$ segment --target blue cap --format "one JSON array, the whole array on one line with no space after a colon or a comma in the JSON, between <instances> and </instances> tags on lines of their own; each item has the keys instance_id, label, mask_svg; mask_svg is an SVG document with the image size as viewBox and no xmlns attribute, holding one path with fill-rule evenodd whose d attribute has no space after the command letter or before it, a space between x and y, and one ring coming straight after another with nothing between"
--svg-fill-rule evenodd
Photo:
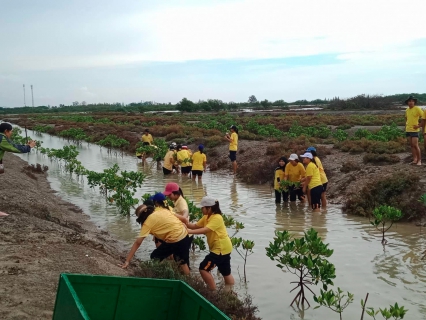
<instances>
[{"instance_id":1,"label":"blue cap","mask_svg":"<svg viewBox=\"0 0 426 320\"><path fill-rule=\"evenodd\" d=\"M155 202L159 202L164 201L166 200L166 196L164 194L160 193L156 193L155 195L150 198L150 200L154 201Z\"/></svg>"},{"instance_id":2,"label":"blue cap","mask_svg":"<svg viewBox=\"0 0 426 320\"><path fill-rule=\"evenodd\" d=\"M315 151L316 153L316 148L312 146L310 147L308 147L306 151L308 152Z\"/></svg>"},{"instance_id":3,"label":"blue cap","mask_svg":"<svg viewBox=\"0 0 426 320\"><path fill-rule=\"evenodd\" d=\"M198 147L198 149L204 149L204 147L201 143Z\"/></svg>"}]
</instances>

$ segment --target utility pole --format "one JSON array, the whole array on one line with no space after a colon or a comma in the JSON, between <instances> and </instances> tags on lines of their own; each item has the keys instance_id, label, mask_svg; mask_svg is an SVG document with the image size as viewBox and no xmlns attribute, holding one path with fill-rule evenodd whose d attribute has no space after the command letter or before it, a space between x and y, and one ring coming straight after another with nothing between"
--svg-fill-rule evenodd
<instances>
[{"instance_id":1,"label":"utility pole","mask_svg":"<svg viewBox=\"0 0 426 320\"><path fill-rule=\"evenodd\" d=\"M32 107L34 107L34 103L33 90L33 85L31 85L31 89L32 99Z\"/></svg>"},{"instance_id":2,"label":"utility pole","mask_svg":"<svg viewBox=\"0 0 426 320\"><path fill-rule=\"evenodd\" d=\"M25 84L23 84L23 88L24 98L24 105L26 108L26 104L25 89Z\"/></svg>"}]
</instances>

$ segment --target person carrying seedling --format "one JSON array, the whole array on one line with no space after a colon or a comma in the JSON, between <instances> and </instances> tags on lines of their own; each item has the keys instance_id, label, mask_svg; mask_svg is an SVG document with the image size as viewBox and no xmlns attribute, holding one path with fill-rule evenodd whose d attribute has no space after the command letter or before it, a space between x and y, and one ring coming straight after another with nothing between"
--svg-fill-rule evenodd
<instances>
[{"instance_id":1,"label":"person carrying seedling","mask_svg":"<svg viewBox=\"0 0 426 320\"><path fill-rule=\"evenodd\" d=\"M141 137L142 145L144 146L148 146L153 145L153 138L151 134L150 133L149 129L145 129L144 132L144 133ZM144 151L143 153L136 153L136 157L143 160L142 161L143 163L145 162L147 155Z\"/></svg>"},{"instance_id":2,"label":"person carrying seedling","mask_svg":"<svg viewBox=\"0 0 426 320\"><path fill-rule=\"evenodd\" d=\"M417 106L417 99L411 95L405 100L405 104L408 105L405 113L406 115L406 136L412 152L413 160L410 164L415 165L421 166L421 152L418 144L419 138L419 134L420 128L424 127L426 119L426 116L421 108ZM419 124L419 119L422 119L421 124Z\"/></svg>"},{"instance_id":3,"label":"person carrying seedling","mask_svg":"<svg viewBox=\"0 0 426 320\"><path fill-rule=\"evenodd\" d=\"M188 150L183 149L183 146L179 145L177 145L177 152L176 154L177 158L177 162L181 167L181 172L183 175L187 175L189 174L191 169L191 165L190 160L191 162L190 156Z\"/></svg>"},{"instance_id":4,"label":"person carrying seedling","mask_svg":"<svg viewBox=\"0 0 426 320\"><path fill-rule=\"evenodd\" d=\"M310 202L314 213L315 212L320 212L321 202L321 195L323 190L323 186L322 186L319 168L316 164L312 154L309 152L307 152L301 156L306 167L306 176L304 180L303 187L303 192L305 193L310 192Z\"/></svg>"},{"instance_id":5,"label":"person carrying seedling","mask_svg":"<svg viewBox=\"0 0 426 320\"><path fill-rule=\"evenodd\" d=\"M316 148L311 146L307 148L306 152L310 152L312 154L316 164L317 165L320 172L321 182L323 186L323 191L321 195L321 205L324 209L327 206L326 193L328 185L328 179L321 161L317 155Z\"/></svg>"},{"instance_id":6,"label":"person carrying seedling","mask_svg":"<svg viewBox=\"0 0 426 320\"><path fill-rule=\"evenodd\" d=\"M280 205L281 201L281 195L282 197L284 202L288 202L288 198L289 194L288 190L288 186L285 185L285 169L287 165L288 161L286 157L281 157L278 162L279 166L274 170L274 183L275 199L275 203Z\"/></svg>"},{"instance_id":7,"label":"person carrying seedling","mask_svg":"<svg viewBox=\"0 0 426 320\"><path fill-rule=\"evenodd\" d=\"M231 264L230 264L232 248L232 243L227 232L218 201L211 197L205 196L201 201L201 208L203 216L197 223L187 223L189 234L204 234L206 235L210 253L205 258L201 263L199 267L200 274L210 290L216 290L216 284L211 272L216 266L224 278L225 284L225 290L231 291L234 284L234 279L231 273Z\"/></svg>"},{"instance_id":8,"label":"person carrying seedling","mask_svg":"<svg viewBox=\"0 0 426 320\"><path fill-rule=\"evenodd\" d=\"M301 185L301 180L305 177L306 173L304 166L299 162L297 154L291 154L289 158L288 157L289 162L285 168L285 179L293 184L289 189L290 198L290 202L295 202L297 197L301 202L305 202L305 197Z\"/></svg>"},{"instance_id":9,"label":"person carrying seedling","mask_svg":"<svg viewBox=\"0 0 426 320\"><path fill-rule=\"evenodd\" d=\"M234 176L237 172L237 165L236 156L238 148L238 130L236 126L233 124L230 128L231 134L227 133L226 132L225 139L230 142L229 147L229 157L232 163Z\"/></svg>"},{"instance_id":10,"label":"person carrying seedling","mask_svg":"<svg viewBox=\"0 0 426 320\"><path fill-rule=\"evenodd\" d=\"M144 204L138 207L135 212L137 217L136 221L142 226L140 233L133 245L124 263L119 265L124 269L128 267L132 258L146 237L151 233L160 243L158 246L150 255L151 259L157 259L161 261L173 255L174 260L179 263L183 274L188 275L190 271L189 268L189 250L188 243L189 239L187 230L184 224L169 210L163 207L154 206L156 202L164 202L165 198L164 194L158 193L150 199L145 201Z\"/></svg>"},{"instance_id":11,"label":"person carrying seedling","mask_svg":"<svg viewBox=\"0 0 426 320\"><path fill-rule=\"evenodd\" d=\"M25 145L19 145L15 144L10 140L12 135L13 126L9 123L4 122L0 124L0 174L4 173L3 159L5 152L20 153L29 153L34 146L36 145L36 141L31 140Z\"/></svg>"},{"instance_id":12,"label":"person carrying seedling","mask_svg":"<svg viewBox=\"0 0 426 320\"><path fill-rule=\"evenodd\" d=\"M191 150L185 145L184 146L183 144L182 149L187 151L188 153L189 159L188 164L188 168L189 174L191 174L192 168L192 156L193 154Z\"/></svg>"}]
</instances>

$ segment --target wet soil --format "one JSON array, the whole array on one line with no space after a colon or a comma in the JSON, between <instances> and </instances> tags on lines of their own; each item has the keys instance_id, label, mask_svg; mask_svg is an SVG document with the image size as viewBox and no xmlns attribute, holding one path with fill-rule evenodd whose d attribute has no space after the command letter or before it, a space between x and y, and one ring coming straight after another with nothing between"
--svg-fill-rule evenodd
<instances>
[{"instance_id":1,"label":"wet soil","mask_svg":"<svg viewBox=\"0 0 426 320\"><path fill-rule=\"evenodd\" d=\"M98 229L89 221L87 216L77 207L60 199L52 190L44 173L26 173L23 169L27 162L7 153L4 160L6 171L0 177L0 211L6 212L10 216L0 218L0 319L52 319L58 281L60 273L75 273L117 275L128 275L132 271L126 271L117 266L124 253L121 248L121 244L109 236L107 232Z\"/></svg>"}]
</instances>

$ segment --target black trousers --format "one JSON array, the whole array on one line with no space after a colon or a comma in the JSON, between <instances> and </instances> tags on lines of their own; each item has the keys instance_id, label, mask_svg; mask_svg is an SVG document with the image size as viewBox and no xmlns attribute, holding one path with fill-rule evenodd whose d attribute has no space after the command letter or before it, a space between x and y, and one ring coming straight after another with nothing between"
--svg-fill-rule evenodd
<instances>
[{"instance_id":1,"label":"black trousers","mask_svg":"<svg viewBox=\"0 0 426 320\"><path fill-rule=\"evenodd\" d=\"M282 197L284 202L288 202L289 196L289 192L282 192L278 190L275 190L275 203L281 203L281 195Z\"/></svg>"}]
</instances>

